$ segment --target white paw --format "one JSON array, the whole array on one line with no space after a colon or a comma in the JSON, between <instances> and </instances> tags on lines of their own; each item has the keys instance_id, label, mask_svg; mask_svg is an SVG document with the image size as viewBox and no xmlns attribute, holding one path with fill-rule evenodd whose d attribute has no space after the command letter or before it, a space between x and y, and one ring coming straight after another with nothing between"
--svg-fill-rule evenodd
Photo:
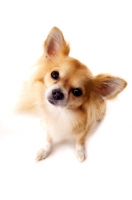
<instances>
[{"instance_id":1,"label":"white paw","mask_svg":"<svg viewBox=\"0 0 132 200\"><path fill-rule=\"evenodd\" d=\"M50 151L47 151L43 149L40 149L37 154L36 159L38 161L42 160L43 159L44 159L49 155Z\"/></svg>"},{"instance_id":2,"label":"white paw","mask_svg":"<svg viewBox=\"0 0 132 200\"><path fill-rule=\"evenodd\" d=\"M51 151L52 143L46 142L44 148L40 149L37 154L36 159L38 161L39 161L46 158L50 153Z\"/></svg>"},{"instance_id":3,"label":"white paw","mask_svg":"<svg viewBox=\"0 0 132 200\"><path fill-rule=\"evenodd\" d=\"M83 146L76 146L76 156L79 162L83 162L85 159L86 158L85 153L85 147Z\"/></svg>"},{"instance_id":4,"label":"white paw","mask_svg":"<svg viewBox=\"0 0 132 200\"><path fill-rule=\"evenodd\" d=\"M83 162L84 161L86 157L85 156L85 152L81 152L83 151L79 152L79 151L75 154L77 154L77 158L79 162Z\"/></svg>"}]
</instances>

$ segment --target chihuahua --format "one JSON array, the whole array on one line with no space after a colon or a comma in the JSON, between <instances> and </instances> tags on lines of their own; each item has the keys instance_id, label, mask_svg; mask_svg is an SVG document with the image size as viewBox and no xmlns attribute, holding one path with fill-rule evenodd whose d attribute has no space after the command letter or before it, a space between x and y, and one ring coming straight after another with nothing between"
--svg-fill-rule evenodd
<instances>
[{"instance_id":1,"label":"chihuahua","mask_svg":"<svg viewBox=\"0 0 132 200\"><path fill-rule=\"evenodd\" d=\"M64 140L74 140L76 143L76 154L77 158L81 163L86 158L85 153L85 142L88 134L94 125L104 117L106 110L106 100L115 98L127 85L126 81L121 78L107 74L100 74L96 76L93 75L86 65L83 64L79 61L69 56L70 49L69 44L67 44L61 31L57 27L53 27L44 43L44 53L38 62L37 69L25 84L22 94L18 103L17 110L25 112L31 112L38 114L41 118L43 127L45 128L46 134L45 146L37 153L37 161L44 159L50 154L53 142Z\"/></svg>"}]
</instances>

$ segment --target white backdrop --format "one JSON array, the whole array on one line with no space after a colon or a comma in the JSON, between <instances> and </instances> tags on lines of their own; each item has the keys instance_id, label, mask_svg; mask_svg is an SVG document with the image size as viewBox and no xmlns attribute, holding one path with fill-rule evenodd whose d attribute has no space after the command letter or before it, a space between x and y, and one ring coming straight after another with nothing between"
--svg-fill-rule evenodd
<instances>
[{"instance_id":1,"label":"white backdrop","mask_svg":"<svg viewBox=\"0 0 132 200\"><path fill-rule=\"evenodd\" d=\"M0 199L3 200L45 200L66 200L70 199L97 200L132 200L132 122L131 124L132 100L132 83L131 79L132 73L131 69L132 65L132 0L84 0L80 1L76 0L63 1L51 0L46 1L42 0L1 0L0 3ZM35 155L43 143L43 133L40 124L39 119L32 118L27 116L14 116L12 110L21 81L27 72L28 67L30 67L42 53L42 45L48 33L53 26L58 26L64 34L66 40L70 42L71 50L70 55L85 63L95 75L99 73L110 73L114 75L120 76L127 80L128 86L114 101L108 102L108 107L106 117L94 134L88 137L87 144L87 160L83 163L79 164L75 157L75 153L74 144L61 144L54 147L53 152L47 159L38 163L35 160Z\"/></svg>"}]
</instances>

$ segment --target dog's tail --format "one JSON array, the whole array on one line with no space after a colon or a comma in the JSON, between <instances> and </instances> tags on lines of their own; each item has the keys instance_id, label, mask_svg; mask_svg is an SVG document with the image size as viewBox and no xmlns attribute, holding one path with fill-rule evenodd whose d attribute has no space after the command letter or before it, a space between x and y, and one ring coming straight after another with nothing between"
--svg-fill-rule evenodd
<instances>
[{"instance_id":1,"label":"dog's tail","mask_svg":"<svg viewBox=\"0 0 132 200\"><path fill-rule=\"evenodd\" d=\"M43 90L43 85L42 83L38 81L39 82L37 82L33 84L29 84L28 82L24 82L23 87L19 96L17 102L15 106L15 112L18 113L24 113L35 114L37 113L38 115L38 107L41 103L42 94Z\"/></svg>"}]
</instances>

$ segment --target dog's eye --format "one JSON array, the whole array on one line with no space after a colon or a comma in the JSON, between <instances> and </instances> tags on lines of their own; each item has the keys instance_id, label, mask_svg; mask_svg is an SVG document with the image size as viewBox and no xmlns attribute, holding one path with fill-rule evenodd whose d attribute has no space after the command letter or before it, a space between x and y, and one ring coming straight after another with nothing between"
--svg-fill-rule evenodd
<instances>
[{"instance_id":1,"label":"dog's eye","mask_svg":"<svg viewBox=\"0 0 132 200\"><path fill-rule=\"evenodd\" d=\"M72 92L74 96L78 97L82 95L82 90L78 88L74 88L76 89L72 89Z\"/></svg>"},{"instance_id":2,"label":"dog's eye","mask_svg":"<svg viewBox=\"0 0 132 200\"><path fill-rule=\"evenodd\" d=\"M56 80L59 78L59 72L58 71L54 71L51 73L51 77Z\"/></svg>"}]
</instances>

